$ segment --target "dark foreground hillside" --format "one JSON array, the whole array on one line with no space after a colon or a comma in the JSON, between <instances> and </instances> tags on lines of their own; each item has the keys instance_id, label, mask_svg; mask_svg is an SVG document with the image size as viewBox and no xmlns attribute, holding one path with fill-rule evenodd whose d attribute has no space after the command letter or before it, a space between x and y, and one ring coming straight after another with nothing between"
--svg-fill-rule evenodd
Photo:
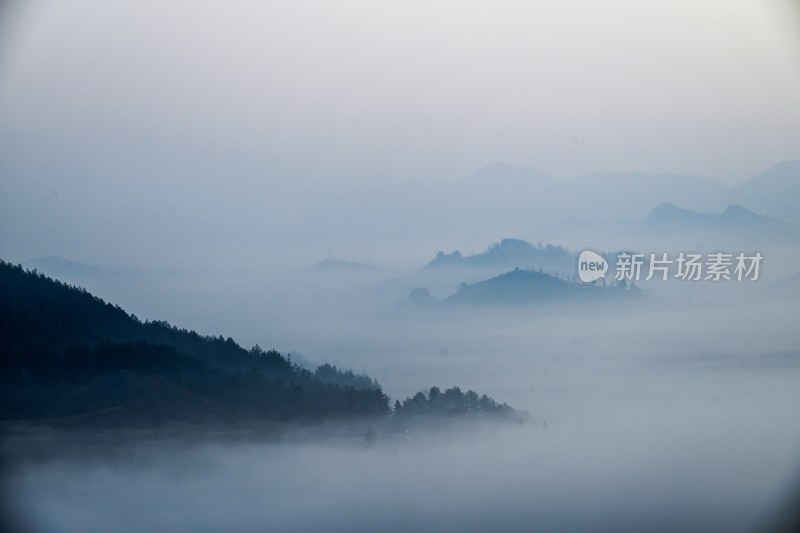
<instances>
[{"instance_id":1,"label":"dark foreground hillside","mask_svg":"<svg viewBox=\"0 0 800 533\"><path fill-rule=\"evenodd\" d=\"M133 427L157 425L170 422L313 421L344 419L407 420L420 408L406 402L394 411L376 380L325 364L313 372L295 365L275 350L245 349L230 338L204 336L160 322L144 322L83 290L0 260L0 421L39 421L57 425L101 427ZM448 402L432 401L424 410L426 416L435 415L507 418L516 411L484 396L482 401L473 401L478 395L449 389Z\"/></svg>"}]
</instances>

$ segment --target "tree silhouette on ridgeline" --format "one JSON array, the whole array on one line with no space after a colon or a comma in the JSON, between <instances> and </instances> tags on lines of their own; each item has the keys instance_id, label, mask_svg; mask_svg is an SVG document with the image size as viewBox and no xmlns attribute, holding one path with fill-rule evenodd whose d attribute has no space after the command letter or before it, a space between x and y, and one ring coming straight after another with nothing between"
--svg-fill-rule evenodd
<instances>
[{"instance_id":1,"label":"tree silhouette on ridgeline","mask_svg":"<svg viewBox=\"0 0 800 533\"><path fill-rule=\"evenodd\" d=\"M421 417L483 418L502 419L521 421L528 418L528 414L516 410L505 403L499 403L485 394L480 396L472 390L462 391L460 387L454 386L443 390L434 386L426 392L418 392L412 397L408 397L402 403L396 400L393 410L393 417L401 421Z\"/></svg>"}]
</instances>

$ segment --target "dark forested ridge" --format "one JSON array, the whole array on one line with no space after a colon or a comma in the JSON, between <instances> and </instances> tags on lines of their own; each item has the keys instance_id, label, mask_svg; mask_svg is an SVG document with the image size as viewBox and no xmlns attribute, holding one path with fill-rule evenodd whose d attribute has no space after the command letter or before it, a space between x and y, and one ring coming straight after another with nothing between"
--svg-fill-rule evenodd
<instances>
[{"instance_id":1,"label":"dark forested ridge","mask_svg":"<svg viewBox=\"0 0 800 533\"><path fill-rule=\"evenodd\" d=\"M314 420L348 417L384 419L390 416L407 418L414 410L410 407L393 412L377 380L324 363L313 372L295 365L275 350L266 351L257 346L247 350L230 338L205 336L161 322L143 321L83 290L0 260L0 420L46 420L88 425L140 425L177 421ZM432 402L426 414L435 413L439 405Z\"/></svg>"},{"instance_id":2,"label":"dark forested ridge","mask_svg":"<svg viewBox=\"0 0 800 533\"><path fill-rule=\"evenodd\" d=\"M92 345L102 341L119 342L131 342L143 340L156 344L163 343L214 366L232 370L259 368L273 369L289 363L270 351L266 357L253 357L253 353L243 348L230 338L202 336L195 332L177 328L163 321L141 321L117 306L107 303L83 289L51 279L35 271L27 272L20 267L0 261L0 285L2 292L0 303L0 336L4 350L13 353L22 348L42 344L58 351L70 345Z\"/></svg>"}]
</instances>

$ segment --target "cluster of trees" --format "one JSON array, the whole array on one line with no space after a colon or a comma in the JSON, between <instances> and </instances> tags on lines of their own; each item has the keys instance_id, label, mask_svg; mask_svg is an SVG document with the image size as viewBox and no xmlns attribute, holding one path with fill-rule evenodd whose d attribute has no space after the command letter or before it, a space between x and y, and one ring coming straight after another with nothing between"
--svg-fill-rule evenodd
<instances>
[{"instance_id":1,"label":"cluster of trees","mask_svg":"<svg viewBox=\"0 0 800 533\"><path fill-rule=\"evenodd\" d=\"M475 392L471 390L464 392L458 387L454 386L443 391L438 387L431 387L427 393L419 392L412 397L406 398L402 403L398 400L394 403L393 416L399 419L423 416L451 416L480 418L485 417L517 417L521 414L505 403L499 403L485 394L480 396Z\"/></svg>"},{"instance_id":2,"label":"cluster of trees","mask_svg":"<svg viewBox=\"0 0 800 533\"><path fill-rule=\"evenodd\" d=\"M346 386L351 386L356 389L361 390L376 390L381 388L377 380L363 373L357 374L350 370L340 370L334 365L326 363L317 367L314 373L315 379L322 383Z\"/></svg>"}]
</instances>

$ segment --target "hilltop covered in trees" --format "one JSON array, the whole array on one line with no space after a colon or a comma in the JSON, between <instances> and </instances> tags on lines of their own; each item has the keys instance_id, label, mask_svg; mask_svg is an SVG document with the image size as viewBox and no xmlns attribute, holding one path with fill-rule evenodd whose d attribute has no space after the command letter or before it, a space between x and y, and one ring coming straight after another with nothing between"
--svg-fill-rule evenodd
<instances>
[{"instance_id":1,"label":"hilltop covered in trees","mask_svg":"<svg viewBox=\"0 0 800 533\"><path fill-rule=\"evenodd\" d=\"M441 402L435 388L425 395L426 409L419 401L420 393L393 411L377 380L325 363L312 372L294 364L276 350L265 351L257 345L247 351L230 338L206 336L159 321L143 321L83 290L0 260L0 420L46 420L52 423L97 426L139 426L172 422L235 421L311 421L358 418L384 420L390 416L407 418L415 414L473 415L514 410L470 391L465 394L456 388L443 392Z\"/></svg>"},{"instance_id":2,"label":"hilltop covered in trees","mask_svg":"<svg viewBox=\"0 0 800 533\"><path fill-rule=\"evenodd\" d=\"M524 418L523 414L513 409L505 403L499 403L485 394L480 396L475 392L471 390L464 392L457 385L443 391L438 387L432 387L426 392L418 392L412 397L406 398L402 403L398 400L394 403L393 415L401 420L421 416L440 416L482 418L492 417L515 418L520 419Z\"/></svg>"},{"instance_id":3,"label":"hilltop covered in trees","mask_svg":"<svg viewBox=\"0 0 800 533\"><path fill-rule=\"evenodd\" d=\"M512 238L507 238L490 246L484 252L470 255L463 255L458 251L454 251L448 254L442 251L438 252L435 258L425 265L424 269L459 268L498 268L504 272L516 268L539 268L547 271L570 272L574 263L574 255L563 247L555 245L538 243L534 245L520 239Z\"/></svg>"},{"instance_id":4,"label":"hilltop covered in trees","mask_svg":"<svg viewBox=\"0 0 800 533\"><path fill-rule=\"evenodd\" d=\"M469 305L529 305L563 303L583 303L616 300L623 298L632 298L641 296L641 292L635 285L622 282L607 286L600 286L592 284L586 284L531 270L518 269L487 280L471 284L462 284L454 294L443 301L448 304Z\"/></svg>"}]
</instances>

